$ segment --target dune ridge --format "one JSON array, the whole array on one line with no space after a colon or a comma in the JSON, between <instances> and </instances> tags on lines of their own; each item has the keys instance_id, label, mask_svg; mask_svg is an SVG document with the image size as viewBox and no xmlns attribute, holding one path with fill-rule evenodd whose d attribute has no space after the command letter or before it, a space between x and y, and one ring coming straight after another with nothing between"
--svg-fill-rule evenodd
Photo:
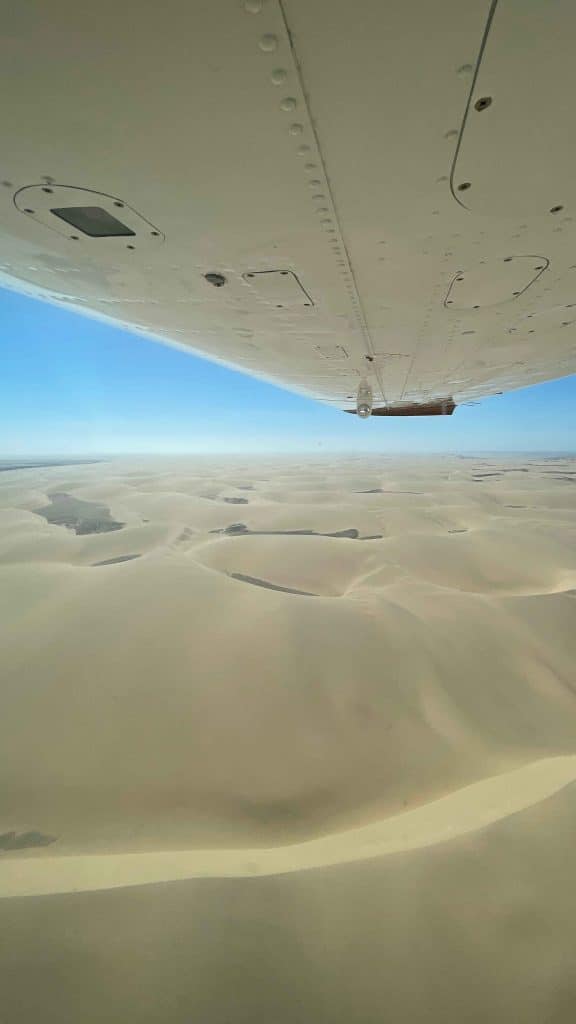
<instances>
[{"instance_id":1,"label":"dune ridge","mask_svg":"<svg viewBox=\"0 0 576 1024\"><path fill-rule=\"evenodd\" d=\"M363 827L284 847L231 850L213 849L190 851L72 856L45 856L41 859L5 859L0 862L0 898L70 893L202 878L237 878L276 875L353 863L442 843L487 826L549 797L576 780L576 755L541 760L504 774L480 781L416 809Z\"/></svg>"}]
</instances>

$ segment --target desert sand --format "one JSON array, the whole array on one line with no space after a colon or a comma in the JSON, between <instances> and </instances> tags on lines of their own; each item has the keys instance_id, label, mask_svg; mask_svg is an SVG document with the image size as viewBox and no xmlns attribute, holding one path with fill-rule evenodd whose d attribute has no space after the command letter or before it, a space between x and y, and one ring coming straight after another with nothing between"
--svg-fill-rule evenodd
<instances>
[{"instance_id":1,"label":"desert sand","mask_svg":"<svg viewBox=\"0 0 576 1024\"><path fill-rule=\"evenodd\" d=\"M507 1022L567 1024L576 1018L576 892L573 881L576 792L576 459L540 456L390 456L136 458L0 472L0 913L0 993L6 1020L94 1024L284 1022Z\"/></svg>"}]
</instances>

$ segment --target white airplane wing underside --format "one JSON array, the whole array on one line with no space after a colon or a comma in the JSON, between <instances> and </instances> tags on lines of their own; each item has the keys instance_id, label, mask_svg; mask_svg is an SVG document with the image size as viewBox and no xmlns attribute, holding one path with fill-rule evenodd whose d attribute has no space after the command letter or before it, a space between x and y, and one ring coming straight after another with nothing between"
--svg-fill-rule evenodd
<instances>
[{"instance_id":1,"label":"white airplane wing underside","mask_svg":"<svg viewBox=\"0 0 576 1024\"><path fill-rule=\"evenodd\" d=\"M358 391L368 388L376 413L452 412L453 405L576 371L575 143L572 122L576 67L572 54L576 23L574 0L526 4L525 0L391 0L166 0L162 3L31 1L4 10L0 60L1 90L0 283L181 346L349 411L355 411Z\"/></svg>"}]
</instances>

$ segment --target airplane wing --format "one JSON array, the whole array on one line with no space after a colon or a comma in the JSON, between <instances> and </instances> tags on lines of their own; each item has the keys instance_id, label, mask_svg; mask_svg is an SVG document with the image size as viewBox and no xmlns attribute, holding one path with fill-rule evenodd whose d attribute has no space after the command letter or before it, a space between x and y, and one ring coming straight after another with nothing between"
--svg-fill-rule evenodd
<instances>
[{"instance_id":1,"label":"airplane wing","mask_svg":"<svg viewBox=\"0 0 576 1024\"><path fill-rule=\"evenodd\" d=\"M460 403L576 371L573 167L576 147L571 125L576 72L572 51L576 20L574 0L526 4L524 0L215 0L79 4L73 0L32 0L5 8L0 49L1 90L0 283L163 340L354 413L364 403L376 414L450 413Z\"/></svg>"}]
</instances>

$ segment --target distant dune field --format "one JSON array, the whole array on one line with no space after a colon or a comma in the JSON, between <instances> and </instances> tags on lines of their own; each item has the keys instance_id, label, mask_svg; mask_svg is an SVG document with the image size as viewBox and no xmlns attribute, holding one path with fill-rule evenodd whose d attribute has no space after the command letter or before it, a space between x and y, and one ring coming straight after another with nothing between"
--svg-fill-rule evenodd
<instances>
[{"instance_id":1,"label":"distant dune field","mask_svg":"<svg viewBox=\"0 0 576 1024\"><path fill-rule=\"evenodd\" d=\"M576 1018L574 845L576 806L576 458L490 457L146 458L9 469L0 475L0 993L7 1020L94 1024L261 1024L572 1023Z\"/></svg>"}]
</instances>

